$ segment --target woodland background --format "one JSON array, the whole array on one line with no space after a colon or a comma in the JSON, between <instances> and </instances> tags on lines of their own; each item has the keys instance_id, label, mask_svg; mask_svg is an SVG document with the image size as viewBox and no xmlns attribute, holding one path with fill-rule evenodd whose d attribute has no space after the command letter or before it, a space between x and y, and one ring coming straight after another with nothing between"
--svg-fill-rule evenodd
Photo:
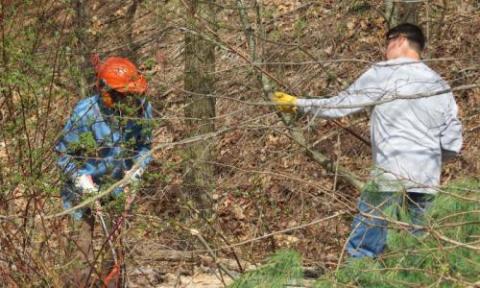
<instances>
[{"instance_id":1,"label":"woodland background","mask_svg":"<svg viewBox=\"0 0 480 288\"><path fill-rule=\"evenodd\" d=\"M0 274L4 287L60 287L62 274L70 261L64 257L64 243L69 237L68 216L57 216L62 210L59 194L62 178L55 164L57 156L52 149L76 101L94 93L94 72L89 58L95 52L103 59L113 55L130 57L149 79L149 96L154 108L154 162L149 168L129 219L129 229L123 231L128 254L127 263L130 287L194 287L195 274L219 275L230 269L236 276L285 248L296 251L296 255L286 254L285 259L296 259L298 265L311 268L319 274L333 272L338 285L372 287L357 279L339 280L345 242L361 185L367 181L371 162L367 112L334 121L278 114L268 100L268 93L277 89L305 97L327 97L336 95L372 64L382 59L389 20L410 18L419 22L429 38L424 60L454 87L464 129L464 145L462 157L444 167L443 180L445 187L456 187L473 202L472 211L478 211L478 193L480 113L480 5L479 1L433 0L407 4L388 1L204 0L145 0L117 1L99 0L29 1L1 0L0 13ZM431 287L473 286L480 278L463 274L446 263L441 270L430 269ZM466 270L479 271L479 231L467 230L477 238L467 243L471 263L465 263ZM197 287L222 287L225 283L212 276ZM441 250L450 241L441 238L434 246ZM420 284L401 282L406 287L427 287ZM401 287L385 282L383 287ZM398 7L392 14L389 4Z\"/></svg>"}]
</instances>

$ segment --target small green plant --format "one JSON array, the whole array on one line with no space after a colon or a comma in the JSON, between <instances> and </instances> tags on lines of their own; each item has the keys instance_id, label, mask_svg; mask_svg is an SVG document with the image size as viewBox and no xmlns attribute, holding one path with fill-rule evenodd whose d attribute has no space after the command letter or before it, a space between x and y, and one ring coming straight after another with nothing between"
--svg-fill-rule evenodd
<instances>
[{"instance_id":1,"label":"small green plant","mask_svg":"<svg viewBox=\"0 0 480 288\"><path fill-rule=\"evenodd\" d=\"M297 19L294 25L294 30L295 34L297 37L301 37L305 29L306 27L307 29L308 24L306 20L307 19L301 18L299 19Z\"/></svg>"},{"instance_id":2,"label":"small green plant","mask_svg":"<svg viewBox=\"0 0 480 288\"><path fill-rule=\"evenodd\" d=\"M282 288L289 284L293 284L298 285L303 277L303 272L301 264L301 257L297 252L288 250L283 250L276 253L270 258L266 264L255 270L247 272L239 279L238 279L229 287L234 288Z\"/></svg>"},{"instance_id":3,"label":"small green plant","mask_svg":"<svg viewBox=\"0 0 480 288\"><path fill-rule=\"evenodd\" d=\"M98 146L92 132L85 132L80 134L79 133L79 137L78 141L73 142L69 145L68 149L68 153L71 155L80 155L94 157L96 156L98 148Z\"/></svg>"},{"instance_id":4,"label":"small green plant","mask_svg":"<svg viewBox=\"0 0 480 288\"><path fill-rule=\"evenodd\" d=\"M358 1L352 1L351 3L349 2L348 12L352 14L362 14L370 10L372 7L369 1L359 0L361 1L356 0Z\"/></svg>"}]
</instances>

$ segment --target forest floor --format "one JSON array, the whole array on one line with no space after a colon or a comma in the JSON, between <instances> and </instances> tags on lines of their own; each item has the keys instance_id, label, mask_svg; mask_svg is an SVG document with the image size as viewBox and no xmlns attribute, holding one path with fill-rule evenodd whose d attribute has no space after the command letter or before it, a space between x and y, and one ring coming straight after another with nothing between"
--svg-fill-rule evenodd
<instances>
[{"instance_id":1,"label":"forest floor","mask_svg":"<svg viewBox=\"0 0 480 288\"><path fill-rule=\"evenodd\" d=\"M224 287L232 282L231 278L225 277L224 282L222 282L221 278L210 272L194 271L193 275L181 275L170 273L162 273L159 271L149 271L147 269L138 268L130 272L129 279L130 281L128 287L137 288L145 287L166 288L176 287L181 288L215 288ZM196 270L200 270L198 267Z\"/></svg>"}]
</instances>

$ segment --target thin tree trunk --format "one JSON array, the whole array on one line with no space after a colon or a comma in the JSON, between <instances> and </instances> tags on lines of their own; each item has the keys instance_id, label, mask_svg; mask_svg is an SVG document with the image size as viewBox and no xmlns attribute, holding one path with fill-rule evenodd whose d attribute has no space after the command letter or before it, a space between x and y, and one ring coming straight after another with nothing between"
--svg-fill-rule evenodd
<instances>
[{"instance_id":1,"label":"thin tree trunk","mask_svg":"<svg viewBox=\"0 0 480 288\"><path fill-rule=\"evenodd\" d=\"M138 57L137 53L139 46L136 42L135 44L135 39L133 33L134 23L135 17L139 4L141 4L142 0L133 0L132 4L130 6L127 11L126 16L127 33L128 49L127 53L130 58L136 60Z\"/></svg>"},{"instance_id":2,"label":"thin tree trunk","mask_svg":"<svg viewBox=\"0 0 480 288\"><path fill-rule=\"evenodd\" d=\"M401 0L384 0L385 10L385 14L386 18L389 28L394 27L402 23L407 23L418 24L418 11L420 6L420 2L416 2Z\"/></svg>"},{"instance_id":3,"label":"thin tree trunk","mask_svg":"<svg viewBox=\"0 0 480 288\"><path fill-rule=\"evenodd\" d=\"M78 69L77 84L79 96L82 98L88 97L88 77L84 71L88 71L87 67L89 63L88 58L89 49L87 43L87 32L89 24L89 20L87 6L87 0L75 0L73 3L76 14L75 17L75 33L77 42L76 45L76 49L79 51L78 56L74 57L74 61L76 62Z\"/></svg>"},{"instance_id":4,"label":"thin tree trunk","mask_svg":"<svg viewBox=\"0 0 480 288\"><path fill-rule=\"evenodd\" d=\"M214 92L215 79L214 75L215 67L215 47L213 43L203 38L198 34L202 33L200 27L206 23L215 23L215 0L187 0L187 26L189 31L194 31L194 33L185 32L185 74L184 85L186 93L185 98L185 107L184 111L189 129L189 137L215 131L214 119L215 115L215 98L211 97ZM213 150L213 141L203 141L189 145L187 152L187 159L185 168L184 185L186 192L196 200L200 211L208 213L211 207L210 193L215 186L213 165L206 163L211 161L214 155Z\"/></svg>"}]
</instances>

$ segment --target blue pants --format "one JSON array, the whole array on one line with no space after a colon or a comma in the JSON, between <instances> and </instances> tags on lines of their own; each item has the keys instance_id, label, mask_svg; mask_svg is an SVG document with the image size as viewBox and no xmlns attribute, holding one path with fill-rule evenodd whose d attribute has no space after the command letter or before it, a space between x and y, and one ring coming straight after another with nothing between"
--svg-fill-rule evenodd
<instances>
[{"instance_id":1,"label":"blue pants","mask_svg":"<svg viewBox=\"0 0 480 288\"><path fill-rule=\"evenodd\" d=\"M386 214L384 213L387 208L392 212L396 213L403 208L409 215L413 224L421 225L424 224L424 214L426 210L431 204L434 198L434 195L419 193L379 192L363 192L358 202L358 210L364 213L385 218ZM373 258L379 256L384 250L386 245L388 221L365 216L359 213L354 218L352 225L352 229L346 248L349 255L354 258L372 257ZM416 230L411 233L421 233L422 231Z\"/></svg>"}]
</instances>

